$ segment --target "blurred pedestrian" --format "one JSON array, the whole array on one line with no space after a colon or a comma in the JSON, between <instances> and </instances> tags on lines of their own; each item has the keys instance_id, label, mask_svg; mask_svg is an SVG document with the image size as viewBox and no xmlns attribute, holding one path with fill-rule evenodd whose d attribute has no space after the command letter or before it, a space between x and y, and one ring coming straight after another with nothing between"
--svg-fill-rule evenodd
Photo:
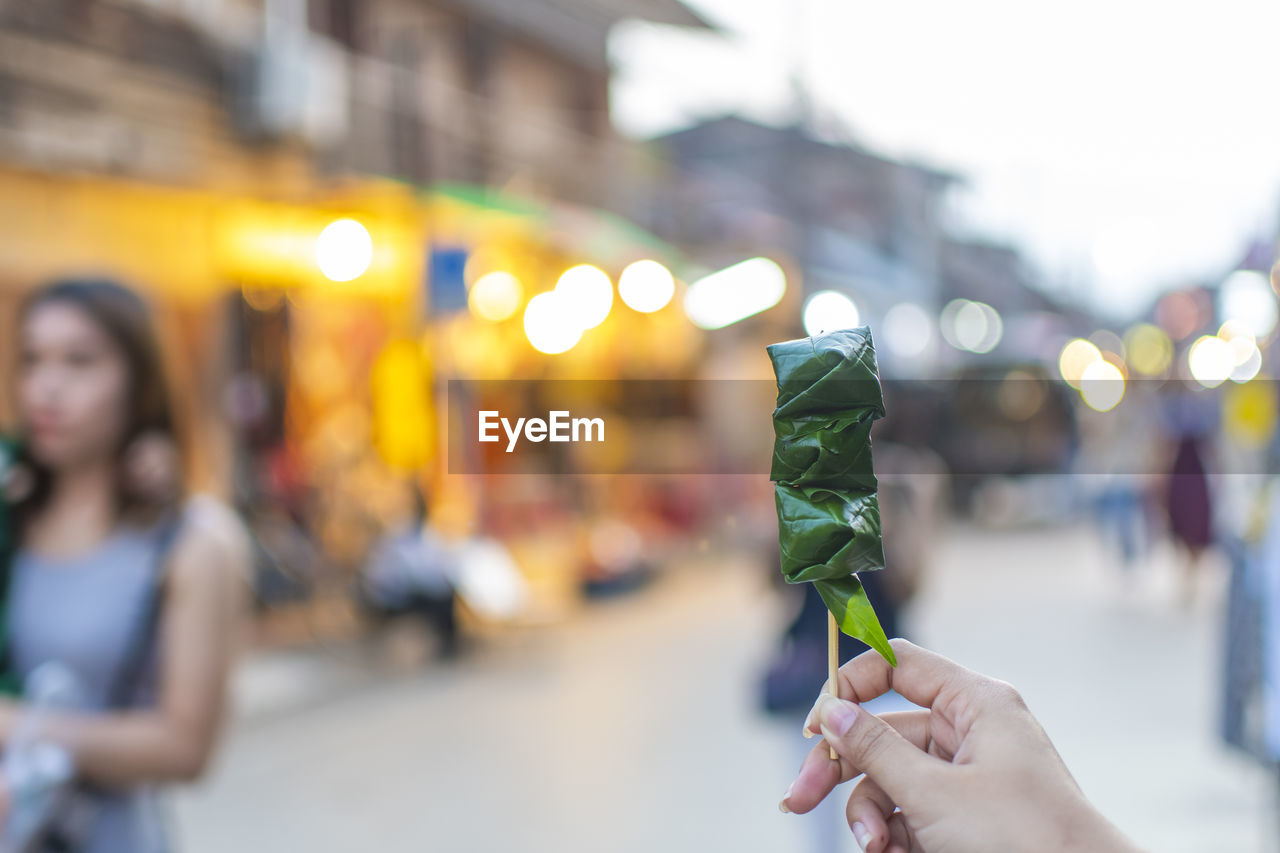
<instances>
[{"instance_id":1,"label":"blurred pedestrian","mask_svg":"<svg viewBox=\"0 0 1280 853\"><path fill-rule=\"evenodd\" d=\"M1123 581L1130 585L1135 579L1135 568L1149 555L1156 501L1152 499L1152 486L1164 461L1157 455L1161 433L1158 417L1159 403L1149 382L1137 381L1127 385L1125 398L1115 409L1099 412L1081 403L1076 414L1081 431L1081 445L1075 467L1078 480L1091 494L1096 522L1103 542L1116 554Z\"/></svg>"},{"instance_id":2,"label":"blurred pedestrian","mask_svg":"<svg viewBox=\"0 0 1280 853\"><path fill-rule=\"evenodd\" d=\"M1204 396L1174 388L1167 401L1166 412L1171 444L1164 494L1164 505L1167 512L1170 534L1183 555L1182 584L1182 599L1186 607L1194 601L1199 568L1204 554L1213 541L1213 505L1205 454L1205 448L1218 419L1218 412L1212 401L1204 400Z\"/></svg>"},{"instance_id":3,"label":"blurred pedestrian","mask_svg":"<svg viewBox=\"0 0 1280 853\"><path fill-rule=\"evenodd\" d=\"M367 607L380 617L412 616L419 618L439 639L439 658L448 659L456 657L461 648L456 609L455 579L458 573L456 550L428 520L425 500L417 489L405 485L403 499L387 520L389 530L372 548L362 574L362 598Z\"/></svg>"},{"instance_id":4,"label":"blurred pedestrian","mask_svg":"<svg viewBox=\"0 0 1280 853\"><path fill-rule=\"evenodd\" d=\"M16 394L22 446L15 464L30 481L13 502L16 547L5 567L4 669L19 683L54 664L75 682L76 705L32 708L30 695L0 701L0 740L8 755L33 739L57 746L70 760L75 779L36 821L26 820L27 839L5 838L15 850L80 850L86 853L163 853L174 848L163 821L159 787L200 777L214 752L227 701L228 681L245 601L249 549L240 523L228 509L210 497L184 498L182 455L150 313L141 297L117 283L99 280L65 280L33 293L19 312ZM33 799L21 789L10 791L9 828Z\"/></svg>"}]
</instances>

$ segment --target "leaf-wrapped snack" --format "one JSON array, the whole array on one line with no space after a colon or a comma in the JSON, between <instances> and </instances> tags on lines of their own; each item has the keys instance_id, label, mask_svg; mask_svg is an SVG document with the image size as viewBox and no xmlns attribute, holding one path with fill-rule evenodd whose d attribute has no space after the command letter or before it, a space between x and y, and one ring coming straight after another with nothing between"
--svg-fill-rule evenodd
<instances>
[{"instance_id":1,"label":"leaf-wrapped snack","mask_svg":"<svg viewBox=\"0 0 1280 853\"><path fill-rule=\"evenodd\" d=\"M775 442L770 478L779 483L829 484L837 488L873 492L878 486L873 469L870 441L872 418L868 416L852 419L827 412L775 420Z\"/></svg>"},{"instance_id":2,"label":"leaf-wrapped snack","mask_svg":"<svg viewBox=\"0 0 1280 853\"><path fill-rule=\"evenodd\" d=\"M844 493L824 487L799 487L780 483L774 488L781 533L780 540L782 571L790 583L841 578L860 571L875 571L884 565L877 494Z\"/></svg>"},{"instance_id":3,"label":"leaf-wrapped snack","mask_svg":"<svg viewBox=\"0 0 1280 853\"><path fill-rule=\"evenodd\" d=\"M884 416L882 391L869 327L859 327L771 345L767 347L774 369L779 391L774 416L776 422L814 413L839 413L853 420L864 414L871 420Z\"/></svg>"},{"instance_id":4,"label":"leaf-wrapped snack","mask_svg":"<svg viewBox=\"0 0 1280 853\"><path fill-rule=\"evenodd\" d=\"M878 501L870 447L871 422L885 414L870 329L862 327L776 344L767 347L777 379L778 397L774 413L775 439L770 478L774 480L783 574L788 583L812 582L843 632L866 643L895 665L895 656L855 573L882 569L884 561Z\"/></svg>"}]
</instances>

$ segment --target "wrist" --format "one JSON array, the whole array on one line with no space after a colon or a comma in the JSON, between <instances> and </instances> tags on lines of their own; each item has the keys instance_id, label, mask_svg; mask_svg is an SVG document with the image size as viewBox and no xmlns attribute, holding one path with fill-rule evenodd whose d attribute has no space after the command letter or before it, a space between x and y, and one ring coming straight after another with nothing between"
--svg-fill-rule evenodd
<instances>
[{"instance_id":1,"label":"wrist","mask_svg":"<svg viewBox=\"0 0 1280 853\"><path fill-rule=\"evenodd\" d=\"M1068 817L1064 825L1063 842L1059 848L1062 853L1144 853L1144 851L1123 834L1119 829L1090 804L1082 799L1081 803Z\"/></svg>"}]
</instances>

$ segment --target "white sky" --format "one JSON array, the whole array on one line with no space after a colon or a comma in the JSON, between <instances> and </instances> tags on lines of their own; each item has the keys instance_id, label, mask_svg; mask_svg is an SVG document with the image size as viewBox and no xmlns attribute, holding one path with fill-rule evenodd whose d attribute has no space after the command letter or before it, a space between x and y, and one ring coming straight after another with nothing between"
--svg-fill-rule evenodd
<instances>
[{"instance_id":1,"label":"white sky","mask_svg":"<svg viewBox=\"0 0 1280 853\"><path fill-rule=\"evenodd\" d=\"M1021 0L920 0L874 3L839 0L689 0L689 4L726 28L724 37L634 22L618 27L612 46L618 70L614 93L615 120L625 133L647 137L731 110L775 122L790 114L793 70L800 66L818 112L837 116L867 147L958 171L970 179L956 199L959 218L978 232L1013 240L1048 274L1050 287L1120 317L1143 306L1157 289L1198 276L1223 274L1256 236L1273 235L1280 191L1280 4L1265 0L1219 0L1215 4L1098 0L1052 5Z\"/></svg>"}]
</instances>

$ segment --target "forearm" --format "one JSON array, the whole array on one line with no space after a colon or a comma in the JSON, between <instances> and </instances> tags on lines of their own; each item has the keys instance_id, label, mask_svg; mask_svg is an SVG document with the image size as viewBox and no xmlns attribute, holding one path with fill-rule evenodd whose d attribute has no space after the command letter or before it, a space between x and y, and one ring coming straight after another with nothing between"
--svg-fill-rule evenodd
<instances>
[{"instance_id":1,"label":"forearm","mask_svg":"<svg viewBox=\"0 0 1280 853\"><path fill-rule=\"evenodd\" d=\"M141 710L117 713L62 715L52 716L43 721L36 735L63 745L71 752L79 775L86 780L106 786L125 786L150 782L161 783L193 780L202 774L212 750L213 737L201 737L192 728L171 719L160 712Z\"/></svg>"}]
</instances>

